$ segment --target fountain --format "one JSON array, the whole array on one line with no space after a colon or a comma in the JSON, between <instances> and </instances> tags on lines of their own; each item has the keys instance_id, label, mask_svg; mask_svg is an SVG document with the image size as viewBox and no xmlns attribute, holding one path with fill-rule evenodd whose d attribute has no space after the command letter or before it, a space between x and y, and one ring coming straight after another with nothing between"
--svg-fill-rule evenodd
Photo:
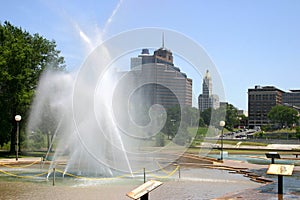
<instances>
[{"instance_id":1,"label":"fountain","mask_svg":"<svg viewBox=\"0 0 300 200\"><path fill-rule=\"evenodd\" d=\"M167 111L162 105L152 104L138 92L143 85L152 84L148 82L138 83L130 79L130 72L122 70L123 65L129 66L129 55L146 47L155 48L160 47L159 40L162 32L173 41L178 41L168 43L171 49L180 56L186 59L193 66L202 66L204 62L210 67L196 68L196 72L204 72L208 68L218 78L218 74L213 64L202 49L192 41L176 32L151 28L133 30L120 34L106 41L95 49L86 59L80 68L71 73L46 71L41 78L31 112L27 130L31 133L43 130L50 126L55 128L52 132L53 137L52 144L55 151L51 168L55 165L58 160L66 160L65 173L71 173L79 175L108 177L120 174L127 174L131 175L144 168L150 171L154 171L175 161L187 148L188 144L184 146L178 145L174 141L181 135L178 134L163 147L156 147L152 144L154 138L165 125L167 117ZM143 112L147 119L142 123L136 121L139 115L135 112ZM143 111L132 109L136 105L145 105ZM184 51L188 47L194 50L190 52ZM177 131L181 128L182 124L180 121ZM184 117L181 113L181 121L185 121ZM181 112L184 106L180 104ZM125 64L120 61L127 60ZM175 98L178 98L175 91ZM221 96L223 95L221 86ZM202 60L198 60L199 56Z\"/></svg>"}]
</instances>

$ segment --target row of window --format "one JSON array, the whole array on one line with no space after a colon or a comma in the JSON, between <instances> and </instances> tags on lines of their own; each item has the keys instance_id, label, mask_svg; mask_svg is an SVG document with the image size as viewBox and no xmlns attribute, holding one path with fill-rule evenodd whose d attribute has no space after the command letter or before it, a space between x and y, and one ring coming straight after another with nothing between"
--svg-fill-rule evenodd
<instances>
[{"instance_id":1,"label":"row of window","mask_svg":"<svg viewBox=\"0 0 300 200\"><path fill-rule=\"evenodd\" d=\"M257 95L252 94L254 95L249 95L249 100L276 100L276 95L274 94L255 94Z\"/></svg>"}]
</instances>

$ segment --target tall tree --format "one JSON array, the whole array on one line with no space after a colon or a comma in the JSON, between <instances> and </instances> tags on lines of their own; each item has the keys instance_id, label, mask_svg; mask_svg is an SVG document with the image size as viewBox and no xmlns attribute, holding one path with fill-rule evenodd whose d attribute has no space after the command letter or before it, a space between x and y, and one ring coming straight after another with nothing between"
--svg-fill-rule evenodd
<instances>
[{"instance_id":1,"label":"tall tree","mask_svg":"<svg viewBox=\"0 0 300 200\"><path fill-rule=\"evenodd\" d=\"M211 118L212 108L209 108L201 112L200 116L203 120L206 125L208 126L210 124Z\"/></svg>"},{"instance_id":2,"label":"tall tree","mask_svg":"<svg viewBox=\"0 0 300 200\"><path fill-rule=\"evenodd\" d=\"M32 35L21 28L14 26L8 22L0 23L0 103L0 121L0 145L2 145L10 140L11 142L10 152L14 152L15 141L16 123L13 117L17 114L22 115L22 124L25 124L28 110L34 94L41 73L47 68L52 68L58 70L64 70L64 58L59 55L60 51L56 50L56 45L55 41L50 41L37 34Z\"/></svg>"},{"instance_id":3,"label":"tall tree","mask_svg":"<svg viewBox=\"0 0 300 200\"><path fill-rule=\"evenodd\" d=\"M295 109L285 106L281 105L277 105L272 108L268 114L268 119L269 119L274 123L278 123L282 129L285 126L293 126L291 125L296 124L299 122L299 118L298 113Z\"/></svg>"},{"instance_id":4,"label":"tall tree","mask_svg":"<svg viewBox=\"0 0 300 200\"><path fill-rule=\"evenodd\" d=\"M219 126L219 122L223 119L226 123L225 127L230 130L232 130L235 125L238 124L238 114L237 109L231 104L229 104L225 107L223 106L216 109L209 108L201 112L200 116L203 118L204 122L206 125Z\"/></svg>"},{"instance_id":5,"label":"tall tree","mask_svg":"<svg viewBox=\"0 0 300 200\"><path fill-rule=\"evenodd\" d=\"M181 107L177 105L167 109L167 117L165 125L163 129L162 130L163 133L167 135L168 139L174 138L173 137L177 134L181 134L181 139L184 139L185 135L186 137L188 132L187 129L189 127L198 126L199 124L199 113L198 109L189 106ZM180 136L176 137L179 138L179 137Z\"/></svg>"},{"instance_id":6,"label":"tall tree","mask_svg":"<svg viewBox=\"0 0 300 200\"><path fill-rule=\"evenodd\" d=\"M237 108L235 108L232 104L228 104L226 110L226 123L225 127L230 130L233 130L234 126L235 126L239 123L238 112Z\"/></svg>"}]
</instances>

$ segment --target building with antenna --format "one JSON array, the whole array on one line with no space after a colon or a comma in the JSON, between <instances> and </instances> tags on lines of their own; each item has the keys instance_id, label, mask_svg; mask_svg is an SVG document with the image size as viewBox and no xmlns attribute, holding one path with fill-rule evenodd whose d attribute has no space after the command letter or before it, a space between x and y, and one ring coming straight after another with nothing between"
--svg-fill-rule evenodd
<instances>
[{"instance_id":1,"label":"building with antenna","mask_svg":"<svg viewBox=\"0 0 300 200\"><path fill-rule=\"evenodd\" d=\"M149 54L149 49L143 49L141 53L138 57L131 58L131 72L135 74L134 76L139 85L142 85L139 92L144 94L142 95L147 98L147 99L151 105L155 104L159 104L165 107L170 107L178 105L192 106L192 79L188 78L186 74L181 72L179 68L174 65L172 52L164 47L164 38L162 41L162 47L154 51L153 55Z\"/></svg>"},{"instance_id":2,"label":"building with antenna","mask_svg":"<svg viewBox=\"0 0 300 200\"><path fill-rule=\"evenodd\" d=\"M210 108L216 109L220 107L220 104L218 95L213 94L212 91L212 79L208 69L203 79L202 88L202 94L199 95L198 100L199 108L200 112L202 112L207 109Z\"/></svg>"}]
</instances>

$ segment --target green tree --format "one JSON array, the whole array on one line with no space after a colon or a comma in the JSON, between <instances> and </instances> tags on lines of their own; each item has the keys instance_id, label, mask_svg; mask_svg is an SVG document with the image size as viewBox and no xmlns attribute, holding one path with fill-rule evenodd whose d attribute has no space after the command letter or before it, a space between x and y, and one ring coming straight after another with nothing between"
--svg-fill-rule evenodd
<instances>
[{"instance_id":1,"label":"green tree","mask_svg":"<svg viewBox=\"0 0 300 200\"><path fill-rule=\"evenodd\" d=\"M296 129L296 138L300 139L300 126L297 126Z\"/></svg>"},{"instance_id":2,"label":"green tree","mask_svg":"<svg viewBox=\"0 0 300 200\"><path fill-rule=\"evenodd\" d=\"M1 111L0 118L0 145L11 141L10 151L14 153L16 125L14 120L14 116L19 113L22 117L22 121L21 124L23 128L25 127L28 110L32 101L39 78L42 72L47 68L51 68L55 70L64 70L64 58L59 55L60 51L56 50L56 44L54 41L50 41L37 34L32 35L21 28L14 26L8 22L0 23L0 99L1 103L0 107Z\"/></svg>"},{"instance_id":3,"label":"green tree","mask_svg":"<svg viewBox=\"0 0 300 200\"><path fill-rule=\"evenodd\" d=\"M201 112L200 116L203 120L206 125L208 126L209 125L211 120L212 108L209 108Z\"/></svg>"},{"instance_id":4,"label":"green tree","mask_svg":"<svg viewBox=\"0 0 300 200\"><path fill-rule=\"evenodd\" d=\"M199 110L196 108L187 106L182 108L183 112L183 114L182 112L184 122L189 126L193 127L198 126L200 117L199 114Z\"/></svg>"},{"instance_id":5,"label":"green tree","mask_svg":"<svg viewBox=\"0 0 300 200\"><path fill-rule=\"evenodd\" d=\"M167 117L165 125L163 129L162 130L163 133L166 134L168 139L169 139L173 138L176 134L181 120L181 109L179 105L167 109Z\"/></svg>"},{"instance_id":6,"label":"green tree","mask_svg":"<svg viewBox=\"0 0 300 200\"><path fill-rule=\"evenodd\" d=\"M42 112L39 120L42 122L46 122L47 123L42 123L40 124L38 132L40 132L45 135L46 135L47 141L47 146L48 150L52 151L52 147L51 144L53 140L54 135L59 123L57 120L59 120L54 116L56 116L54 112L55 112L55 110L50 108L50 104L49 102L45 102L42 109L44 111Z\"/></svg>"},{"instance_id":7,"label":"green tree","mask_svg":"<svg viewBox=\"0 0 300 200\"><path fill-rule=\"evenodd\" d=\"M225 118L226 123L225 127L229 130L233 130L234 126L238 125L239 121L238 112L237 108L235 108L232 104L228 104L226 108L226 120Z\"/></svg>"},{"instance_id":8,"label":"green tree","mask_svg":"<svg viewBox=\"0 0 300 200\"><path fill-rule=\"evenodd\" d=\"M156 141L155 145L158 147L162 147L165 146L165 135L164 134L160 132L161 133L158 133L155 137L155 141Z\"/></svg>"},{"instance_id":9,"label":"green tree","mask_svg":"<svg viewBox=\"0 0 300 200\"><path fill-rule=\"evenodd\" d=\"M283 128L285 126L293 126L291 125L296 124L299 122L299 118L298 113L295 109L285 106L281 105L279 105L272 107L272 108L267 115L269 120L270 120L274 123L278 123L280 127L281 128Z\"/></svg>"},{"instance_id":10,"label":"green tree","mask_svg":"<svg viewBox=\"0 0 300 200\"><path fill-rule=\"evenodd\" d=\"M229 104L225 107L220 107L217 109L215 109L209 108L203 111L200 115L204 122L207 126L210 125L218 127L221 120L224 120L226 123L225 127L230 130L232 130L234 126L238 124L238 114L237 109L231 104Z\"/></svg>"},{"instance_id":11,"label":"green tree","mask_svg":"<svg viewBox=\"0 0 300 200\"><path fill-rule=\"evenodd\" d=\"M201 127L205 127L206 125L203 118L201 117L199 118L199 122L198 126Z\"/></svg>"},{"instance_id":12,"label":"green tree","mask_svg":"<svg viewBox=\"0 0 300 200\"><path fill-rule=\"evenodd\" d=\"M168 139L173 139L174 137L175 142L181 145L187 141L188 141L189 137L187 129L189 127L194 127L199 125L199 113L198 109L191 107L187 106L185 107L181 107L179 105L175 106L174 106L167 109L167 117L165 125L162 131L165 135L166 134ZM196 131L195 134L196 136Z\"/></svg>"}]
</instances>

